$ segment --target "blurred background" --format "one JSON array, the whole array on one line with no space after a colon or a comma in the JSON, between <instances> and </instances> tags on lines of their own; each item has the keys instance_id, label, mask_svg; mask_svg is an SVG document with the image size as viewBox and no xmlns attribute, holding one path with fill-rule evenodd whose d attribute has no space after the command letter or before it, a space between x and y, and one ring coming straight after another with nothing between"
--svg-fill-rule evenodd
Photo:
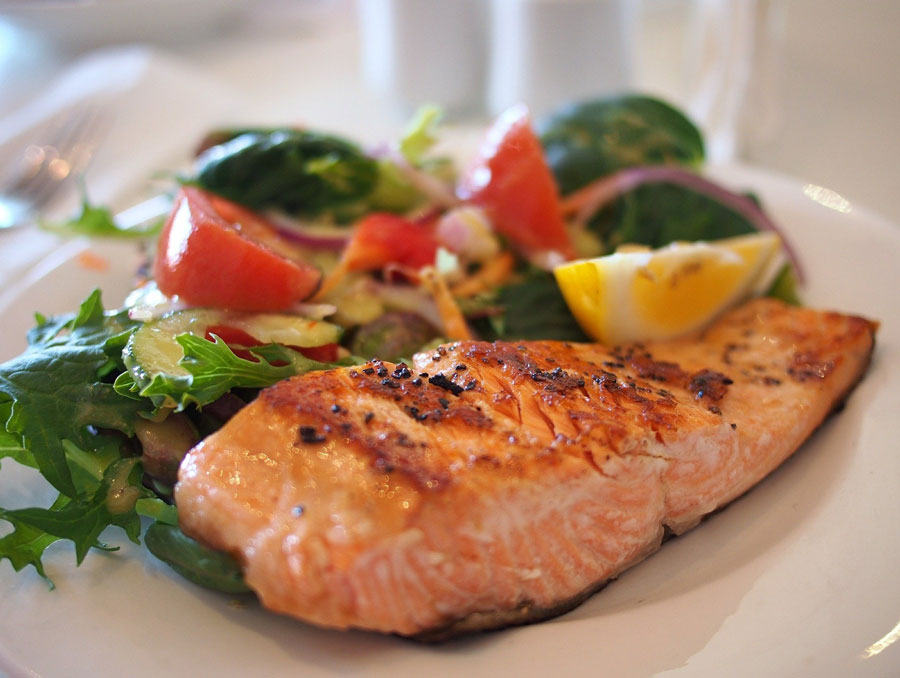
<instances>
[{"instance_id":1,"label":"blurred background","mask_svg":"<svg viewBox=\"0 0 900 678\"><path fill-rule=\"evenodd\" d=\"M393 137L414 108L425 101L443 104L450 122L460 126L480 124L509 104L522 100L538 115L565 99L631 89L658 94L685 108L705 129L712 161L749 163L825 186L900 223L900 202L895 198L900 144L896 123L900 109L900 45L895 35L900 19L900 3L892 0L409 0L193 0L0 0L0 150L53 108L68 105L83 92L106 97L118 125L128 115L131 138L141 128L171 155L207 125L239 122L301 123L347 133L372 143ZM162 150L140 166L162 162ZM122 158L129 154L121 146L114 151ZM121 144L124 134L108 141Z\"/></svg>"}]
</instances>

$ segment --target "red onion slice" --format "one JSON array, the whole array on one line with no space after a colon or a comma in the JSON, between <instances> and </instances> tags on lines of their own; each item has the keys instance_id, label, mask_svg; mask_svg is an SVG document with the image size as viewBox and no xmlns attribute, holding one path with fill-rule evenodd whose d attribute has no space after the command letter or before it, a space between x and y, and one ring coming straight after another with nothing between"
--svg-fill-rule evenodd
<instances>
[{"instance_id":1,"label":"red onion slice","mask_svg":"<svg viewBox=\"0 0 900 678\"><path fill-rule=\"evenodd\" d=\"M753 200L723 187L691 171L671 166L640 166L621 170L593 182L564 198L562 208L564 214L575 214L575 226L584 227L594 214L620 196L642 185L650 183L666 183L678 185L693 190L714 200L742 216L759 231L772 231L778 234L788 256L795 268L799 282L804 282L805 275L798 256L784 233Z\"/></svg>"},{"instance_id":2,"label":"red onion slice","mask_svg":"<svg viewBox=\"0 0 900 678\"><path fill-rule=\"evenodd\" d=\"M337 231L337 229L324 233L311 229L305 228L299 223L292 221L281 215L267 214L268 220L284 238L306 249L322 251L342 252L350 240L352 231L348 228Z\"/></svg>"}]
</instances>

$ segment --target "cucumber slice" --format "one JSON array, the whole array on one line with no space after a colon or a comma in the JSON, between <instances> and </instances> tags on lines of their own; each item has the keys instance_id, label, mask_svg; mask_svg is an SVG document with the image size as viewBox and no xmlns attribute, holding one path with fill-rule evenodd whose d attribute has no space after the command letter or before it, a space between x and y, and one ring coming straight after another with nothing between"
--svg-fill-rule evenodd
<instances>
[{"instance_id":1,"label":"cucumber slice","mask_svg":"<svg viewBox=\"0 0 900 678\"><path fill-rule=\"evenodd\" d=\"M324 321L280 314L250 314L229 312L211 309L189 309L170 313L148 322L132 335L123 353L124 362L138 386L146 386L159 374L175 380L181 379L189 381L192 375L179 363L184 356L181 346L175 338L183 333L204 337L210 327L226 326L245 332L263 344L274 343L302 347L315 347L338 342L342 331L338 326Z\"/></svg>"}]
</instances>

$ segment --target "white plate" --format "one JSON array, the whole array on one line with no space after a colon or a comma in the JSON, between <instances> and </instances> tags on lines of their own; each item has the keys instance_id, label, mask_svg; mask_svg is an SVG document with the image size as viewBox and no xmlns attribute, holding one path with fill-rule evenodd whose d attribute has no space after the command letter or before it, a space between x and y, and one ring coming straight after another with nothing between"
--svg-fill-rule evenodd
<instances>
[{"instance_id":1,"label":"white plate","mask_svg":"<svg viewBox=\"0 0 900 678\"><path fill-rule=\"evenodd\" d=\"M121 0L5 0L0 9L6 19L59 46L81 49L95 48L102 45L143 42L175 45L180 40L201 39L228 27L240 9L242 0Z\"/></svg>"},{"instance_id":2,"label":"white plate","mask_svg":"<svg viewBox=\"0 0 900 678\"><path fill-rule=\"evenodd\" d=\"M326 632L261 610L255 603L201 590L172 574L169 569L110 530L106 535L123 549L114 555L94 552L75 570L73 550L62 543L49 548L45 567L58 586L53 592L30 568L16 575L6 560L0 567L0 667L11 675L86 676L116 674L135 676L185 676L454 675L758 676L767 675L840 676L900 676L900 646L890 644L900 636L900 530L895 526L900 506L897 422L900 411L900 312L896 297L900 284L900 229L821 190L755 170L733 168L716 173L728 183L755 189L801 251L810 278L805 296L809 304L863 314L882 321L873 366L840 415L831 418L804 448L752 492L631 570L571 613L541 624L483 635L434 648L375 634ZM118 303L127 289L134 260L122 246L96 246L93 251L108 257L110 268L105 274L85 269L76 252L86 245L74 243L0 300L5 332L0 339L0 359L17 353L33 312L72 310L94 284L107 289L110 303ZM30 476L5 460L0 486L3 505L34 503L47 495Z\"/></svg>"}]
</instances>

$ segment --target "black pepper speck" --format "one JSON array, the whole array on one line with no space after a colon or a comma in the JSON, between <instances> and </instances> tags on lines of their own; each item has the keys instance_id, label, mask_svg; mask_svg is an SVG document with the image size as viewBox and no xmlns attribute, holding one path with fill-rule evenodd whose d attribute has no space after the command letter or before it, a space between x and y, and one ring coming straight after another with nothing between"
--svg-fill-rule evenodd
<instances>
[{"instance_id":1,"label":"black pepper speck","mask_svg":"<svg viewBox=\"0 0 900 678\"><path fill-rule=\"evenodd\" d=\"M300 440L305 443L315 443L324 442L326 439L324 435L319 434L315 428L311 426L301 426L299 429Z\"/></svg>"},{"instance_id":2,"label":"black pepper speck","mask_svg":"<svg viewBox=\"0 0 900 678\"><path fill-rule=\"evenodd\" d=\"M438 374L429 378L429 383L443 389L448 391L457 397L463 392L463 388L446 377L442 374Z\"/></svg>"},{"instance_id":3,"label":"black pepper speck","mask_svg":"<svg viewBox=\"0 0 900 678\"><path fill-rule=\"evenodd\" d=\"M395 379L403 379L408 378L412 375L408 367L405 363L401 363L396 367L391 376Z\"/></svg>"}]
</instances>

